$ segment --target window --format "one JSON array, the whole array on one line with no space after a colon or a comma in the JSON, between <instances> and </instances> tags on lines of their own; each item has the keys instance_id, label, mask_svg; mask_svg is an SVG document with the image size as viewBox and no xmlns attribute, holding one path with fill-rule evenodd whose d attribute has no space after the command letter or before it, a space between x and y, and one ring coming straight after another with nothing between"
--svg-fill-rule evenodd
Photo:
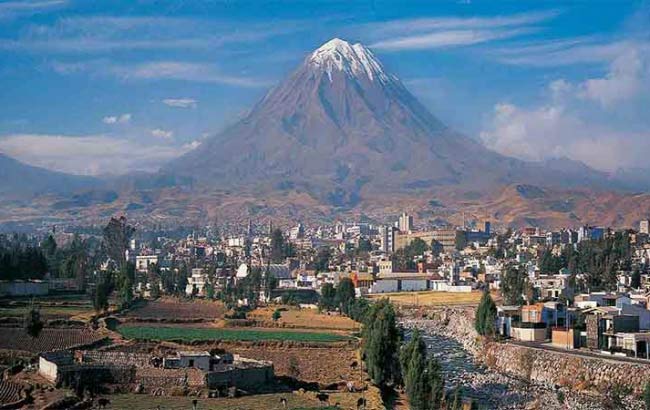
<instances>
[{"instance_id":1,"label":"window","mask_svg":"<svg viewBox=\"0 0 650 410\"><path fill-rule=\"evenodd\" d=\"M194 359L190 359L189 362L189 367L194 367Z\"/></svg>"}]
</instances>

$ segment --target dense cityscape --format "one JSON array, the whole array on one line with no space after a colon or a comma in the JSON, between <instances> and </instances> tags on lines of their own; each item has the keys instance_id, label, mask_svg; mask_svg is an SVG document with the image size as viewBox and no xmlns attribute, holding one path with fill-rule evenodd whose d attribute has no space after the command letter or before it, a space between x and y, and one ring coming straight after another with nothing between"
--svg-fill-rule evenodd
<instances>
[{"instance_id":1,"label":"dense cityscape","mask_svg":"<svg viewBox=\"0 0 650 410\"><path fill-rule=\"evenodd\" d=\"M452 377L446 384L439 359L416 359L418 365L434 367L411 372L409 354L424 355L431 337L446 337L479 354L478 335L502 346L524 346L568 357L613 360L623 366L645 366L650 357L650 270L649 220L640 221L638 229L617 230L588 226L547 231L536 228L493 230L489 221L468 221L466 226L418 230L413 216L402 212L392 225L346 222L317 226L301 223L286 227L249 223L239 227L208 226L188 232L139 232L125 217L113 218L95 233L70 233L61 228L34 235L3 235L0 243L4 326L23 322L32 339L26 346L16 346L16 334L3 331L3 349L38 353L40 368L36 375L91 395L101 392L105 376L95 375L92 382L84 376L89 369L134 366L136 376L128 384L136 383L139 393L152 388L145 376L154 368L160 378L178 379L178 369L201 369L206 379L198 384L218 392L221 386L264 392L263 385L272 385L273 369L297 378L301 371L297 363L282 364L245 356L178 350L175 356L155 356L170 350L137 341L152 340L209 344L209 340L236 337L264 340L264 334L228 335L228 330L285 326L305 330L309 326L293 324L285 316L308 310L325 320L337 318L364 323L362 348L367 380L343 379L349 391L365 390L354 383L369 383L380 388L383 394L405 395L413 409L415 400L425 400L419 409L494 404L495 397ZM634 396L645 392L640 374L603 393L610 402L634 407ZM297 345L311 343L357 344L339 331L331 333L294 333L290 339ZM60 318L56 308L86 311L92 331L75 329L79 320ZM447 321L462 320L466 329L436 329L435 315L443 313ZM558 391L554 401L579 406L583 398ZM74 367L60 348L79 349ZM528 375L529 383L548 382L538 370ZM439 375L429 383L408 380L422 374ZM49 329L80 334L73 338L49 335ZM504 404L516 409L522 402L505 394ZM506 365L497 357L491 366L501 371ZM232 369L233 375L217 366L223 361ZM283 336L269 332L267 343ZM221 317L225 325L205 324ZM124 384L116 377L108 384ZM485 357L474 357L490 367ZM25 317L10 317L25 310ZM564 388L572 383L553 382ZM575 377L597 378L576 373ZM507 369L515 374L522 369Z\"/></svg>"}]
</instances>

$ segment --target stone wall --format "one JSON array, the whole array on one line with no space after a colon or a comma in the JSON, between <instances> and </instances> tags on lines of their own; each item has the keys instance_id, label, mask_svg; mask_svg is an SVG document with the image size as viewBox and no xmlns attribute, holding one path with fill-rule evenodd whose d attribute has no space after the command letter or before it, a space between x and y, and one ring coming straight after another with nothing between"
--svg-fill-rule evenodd
<instances>
[{"instance_id":1,"label":"stone wall","mask_svg":"<svg viewBox=\"0 0 650 410\"><path fill-rule=\"evenodd\" d=\"M638 394L642 392L646 382L650 380L650 364L625 362L618 360L596 357L590 357L505 343L490 342L483 345L483 353L479 356L482 362L495 369L515 376L522 379L551 386L557 385L577 390L593 390L603 393L614 387L626 387Z\"/></svg>"},{"instance_id":2,"label":"stone wall","mask_svg":"<svg viewBox=\"0 0 650 410\"><path fill-rule=\"evenodd\" d=\"M268 383L273 380L274 376L273 366L270 364L267 365L261 364L259 365L236 368L227 368L222 371L207 372L206 376L207 384L209 388L213 389L221 387L229 387L234 386L241 389L246 390L261 388Z\"/></svg>"},{"instance_id":3,"label":"stone wall","mask_svg":"<svg viewBox=\"0 0 650 410\"><path fill-rule=\"evenodd\" d=\"M205 386L205 373L199 369L189 368L191 369L167 369L143 368L136 370L135 377L135 383L140 385L147 391L156 388L177 388L192 387L201 388Z\"/></svg>"},{"instance_id":4,"label":"stone wall","mask_svg":"<svg viewBox=\"0 0 650 410\"><path fill-rule=\"evenodd\" d=\"M601 357L592 357L513 344L506 342L486 341L478 335L474 328L474 308L457 307L437 309L402 311L403 315L408 318L404 321L407 326L416 326L453 339L457 341L480 362L495 370L524 380L542 384L550 387L561 386L580 391L586 390L606 392L613 387L625 387L636 393L641 393L646 382L650 381L650 364L629 362Z\"/></svg>"}]
</instances>

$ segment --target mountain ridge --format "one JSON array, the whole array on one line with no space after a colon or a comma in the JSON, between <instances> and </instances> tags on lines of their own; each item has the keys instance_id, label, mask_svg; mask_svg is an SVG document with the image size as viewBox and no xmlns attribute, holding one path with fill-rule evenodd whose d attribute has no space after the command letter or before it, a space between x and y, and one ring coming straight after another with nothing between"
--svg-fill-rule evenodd
<instances>
[{"instance_id":1,"label":"mountain ridge","mask_svg":"<svg viewBox=\"0 0 650 410\"><path fill-rule=\"evenodd\" d=\"M389 73L371 51L359 43L351 44L338 38L329 41L305 57L301 65L262 98L245 118L203 142L198 148L172 161L161 172L192 178L197 184L236 187L242 184L257 186L261 189L281 189L285 187L299 187L334 205L353 206L362 196L364 191L383 192L435 189L442 186L461 185L468 189L483 189L511 183L523 183L577 186L588 184L597 188L607 188L609 183L605 175L589 168L577 172L578 166L569 171L558 164L550 167L505 156L490 150L478 141L456 132L448 127L426 109L395 75Z\"/></svg>"}]
</instances>

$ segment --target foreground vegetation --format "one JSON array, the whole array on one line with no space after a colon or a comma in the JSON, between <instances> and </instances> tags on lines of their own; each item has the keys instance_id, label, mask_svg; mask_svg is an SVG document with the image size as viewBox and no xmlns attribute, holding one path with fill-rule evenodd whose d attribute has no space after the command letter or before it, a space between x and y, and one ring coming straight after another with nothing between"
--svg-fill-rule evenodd
<instances>
[{"instance_id":1,"label":"foreground vegetation","mask_svg":"<svg viewBox=\"0 0 650 410\"><path fill-rule=\"evenodd\" d=\"M129 339L154 340L210 341L214 340L233 341L284 341L307 342L336 342L349 340L349 337L331 333L304 332L266 330L240 329L224 329L175 327L141 327L121 326L118 330L124 337Z\"/></svg>"}]
</instances>

